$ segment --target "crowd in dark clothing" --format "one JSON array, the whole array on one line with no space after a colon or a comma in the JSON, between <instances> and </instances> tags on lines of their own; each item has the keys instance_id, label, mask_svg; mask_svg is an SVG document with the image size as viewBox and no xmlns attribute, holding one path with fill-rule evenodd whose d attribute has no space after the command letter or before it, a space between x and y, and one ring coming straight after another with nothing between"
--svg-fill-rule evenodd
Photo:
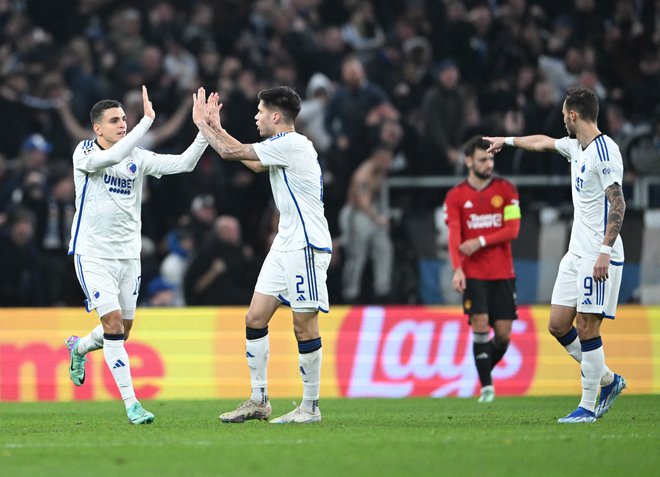
<instances>
[{"instance_id":1,"label":"crowd in dark clothing","mask_svg":"<svg viewBox=\"0 0 660 477\"><path fill-rule=\"evenodd\" d=\"M74 200L71 154L78 141L93 137L88 115L93 104L104 97L121 100L131 128L142 116L140 85L147 85L157 118L141 146L162 153L180 153L197 133L190 117L191 93L200 86L221 93L223 126L244 143L260 141L254 119L259 89L284 84L295 88L304 99L297 130L313 139L323 169L326 213L338 246L329 274L331 301L336 302L341 251L337 220L352 173L378 146L393 151L391 175L462 175L462 143L473 134L565 136L560 107L566 87L576 83L595 89L601 101L600 127L621 145L629 182L638 174L658 173L660 133L660 2L632 0L289 0L166 0L58 0L0 0L0 257L4 266L0 279L0 306L80 305L82 298L67 251ZM240 164L223 161L209 148L193 172L149 180L143 202L143 304L150 304L149 289L163 291L165 260L177 271L168 284L179 289L171 298L179 305L247 304L260 264L278 224L266 174L255 175ZM503 174L566 175L566 164L558 157L534 158L535 154L509 148L499 155L496 168ZM238 220L240 242L225 244L217 233L219 216ZM214 202L205 217L201 201ZM186 238L189 247L178 246L180 237ZM207 272L208 286L199 285Z\"/></svg>"}]
</instances>

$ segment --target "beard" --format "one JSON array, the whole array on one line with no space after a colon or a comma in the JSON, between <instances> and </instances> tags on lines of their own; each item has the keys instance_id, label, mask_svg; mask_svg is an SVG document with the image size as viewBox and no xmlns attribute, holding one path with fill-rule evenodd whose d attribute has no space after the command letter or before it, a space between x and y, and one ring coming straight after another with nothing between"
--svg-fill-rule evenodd
<instances>
[{"instance_id":1,"label":"beard","mask_svg":"<svg viewBox=\"0 0 660 477\"><path fill-rule=\"evenodd\" d=\"M485 172L479 172L475 170L473 170L474 175L480 179L482 180L486 180L492 177L493 173L493 171Z\"/></svg>"}]
</instances>

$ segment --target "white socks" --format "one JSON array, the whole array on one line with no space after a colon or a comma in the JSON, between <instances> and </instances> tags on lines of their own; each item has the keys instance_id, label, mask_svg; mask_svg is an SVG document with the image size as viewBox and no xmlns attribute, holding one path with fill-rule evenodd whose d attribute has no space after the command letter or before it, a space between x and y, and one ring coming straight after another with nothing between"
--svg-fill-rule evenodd
<instances>
[{"instance_id":1,"label":"white socks","mask_svg":"<svg viewBox=\"0 0 660 477\"><path fill-rule=\"evenodd\" d=\"M103 336L103 326L99 324L87 335L81 338L80 339L77 344L76 351L79 355L84 355L92 351L103 348L104 339Z\"/></svg>"},{"instance_id":2,"label":"white socks","mask_svg":"<svg viewBox=\"0 0 660 477\"><path fill-rule=\"evenodd\" d=\"M251 399L264 405L268 400L267 379L267 370L269 355L269 337L266 333L266 335L257 339L246 339L246 355L250 372L252 392Z\"/></svg>"},{"instance_id":3,"label":"white socks","mask_svg":"<svg viewBox=\"0 0 660 477\"><path fill-rule=\"evenodd\" d=\"M320 389L320 379L322 359L322 348L310 353L299 354L300 373L303 384L303 398L301 407L310 412L316 412L318 404Z\"/></svg>"},{"instance_id":4,"label":"white socks","mask_svg":"<svg viewBox=\"0 0 660 477\"><path fill-rule=\"evenodd\" d=\"M569 343L562 342L563 337L558 340L564 347L570 356L579 363L582 363L583 356L582 347L580 341L577 337L577 333L572 331L576 328L572 328L571 333L574 333L574 339ZM603 373L600 379L600 386L606 386L612 383L614 379L614 374L603 362Z\"/></svg>"},{"instance_id":5,"label":"white socks","mask_svg":"<svg viewBox=\"0 0 660 477\"><path fill-rule=\"evenodd\" d=\"M131 379L129 359L124 346L124 339L123 334L119 335L104 335L103 344L103 351L106 363L111 372L119 390L125 405L128 408L137 402Z\"/></svg>"},{"instance_id":6,"label":"white socks","mask_svg":"<svg viewBox=\"0 0 660 477\"><path fill-rule=\"evenodd\" d=\"M600 382L603 371L605 360L601 338L597 337L586 341L582 343L582 360L581 364L582 386L583 390L582 394L582 398L579 406L594 412L596 401L600 386Z\"/></svg>"}]
</instances>

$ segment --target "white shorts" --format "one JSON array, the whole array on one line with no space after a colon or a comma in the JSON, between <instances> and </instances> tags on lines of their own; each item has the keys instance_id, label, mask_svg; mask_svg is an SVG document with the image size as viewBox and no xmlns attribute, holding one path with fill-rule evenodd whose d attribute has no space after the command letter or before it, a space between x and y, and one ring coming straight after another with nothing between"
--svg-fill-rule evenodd
<instances>
[{"instance_id":1,"label":"white shorts","mask_svg":"<svg viewBox=\"0 0 660 477\"><path fill-rule=\"evenodd\" d=\"M139 259L105 259L80 255L76 254L74 261L77 277L86 297L85 303L88 312L95 309L100 317L112 311L121 310L123 319L134 319L139 291L141 278L141 264Z\"/></svg>"},{"instance_id":2,"label":"white shorts","mask_svg":"<svg viewBox=\"0 0 660 477\"><path fill-rule=\"evenodd\" d=\"M552 295L551 304L558 305L576 307L578 312L602 315L605 318L614 319L617 305L619 292L622 278L623 262L610 262L609 277L605 282L596 282L593 278L593 267L596 259L582 258L568 251L561 261Z\"/></svg>"},{"instance_id":3,"label":"white shorts","mask_svg":"<svg viewBox=\"0 0 660 477\"><path fill-rule=\"evenodd\" d=\"M306 312L319 310L325 313L329 312L329 304L327 287L326 283L327 273L332 254L307 247L296 251L282 251L270 250L263 264L254 291L267 295L273 296L296 311Z\"/></svg>"}]
</instances>

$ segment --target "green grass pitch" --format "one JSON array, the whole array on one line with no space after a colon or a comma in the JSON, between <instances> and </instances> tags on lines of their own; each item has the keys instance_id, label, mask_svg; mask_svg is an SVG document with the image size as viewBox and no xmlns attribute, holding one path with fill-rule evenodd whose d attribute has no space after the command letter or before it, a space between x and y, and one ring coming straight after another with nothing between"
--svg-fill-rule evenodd
<instances>
[{"instance_id":1,"label":"green grass pitch","mask_svg":"<svg viewBox=\"0 0 660 477\"><path fill-rule=\"evenodd\" d=\"M481 476L610 476L637 477L660 474L660 396L623 395L605 417L592 424L557 425L556 419L575 409L578 397L500 397L491 405L478 405L474 399L322 399L323 422L309 425L275 425L253 421L240 424L222 424L216 416L236 405L238 401L144 401L145 407L156 414L156 421L150 426L129 426L120 402L0 403L0 477L67 476L121 477L220 476ZM274 400L274 417L293 408L290 401Z\"/></svg>"}]
</instances>

